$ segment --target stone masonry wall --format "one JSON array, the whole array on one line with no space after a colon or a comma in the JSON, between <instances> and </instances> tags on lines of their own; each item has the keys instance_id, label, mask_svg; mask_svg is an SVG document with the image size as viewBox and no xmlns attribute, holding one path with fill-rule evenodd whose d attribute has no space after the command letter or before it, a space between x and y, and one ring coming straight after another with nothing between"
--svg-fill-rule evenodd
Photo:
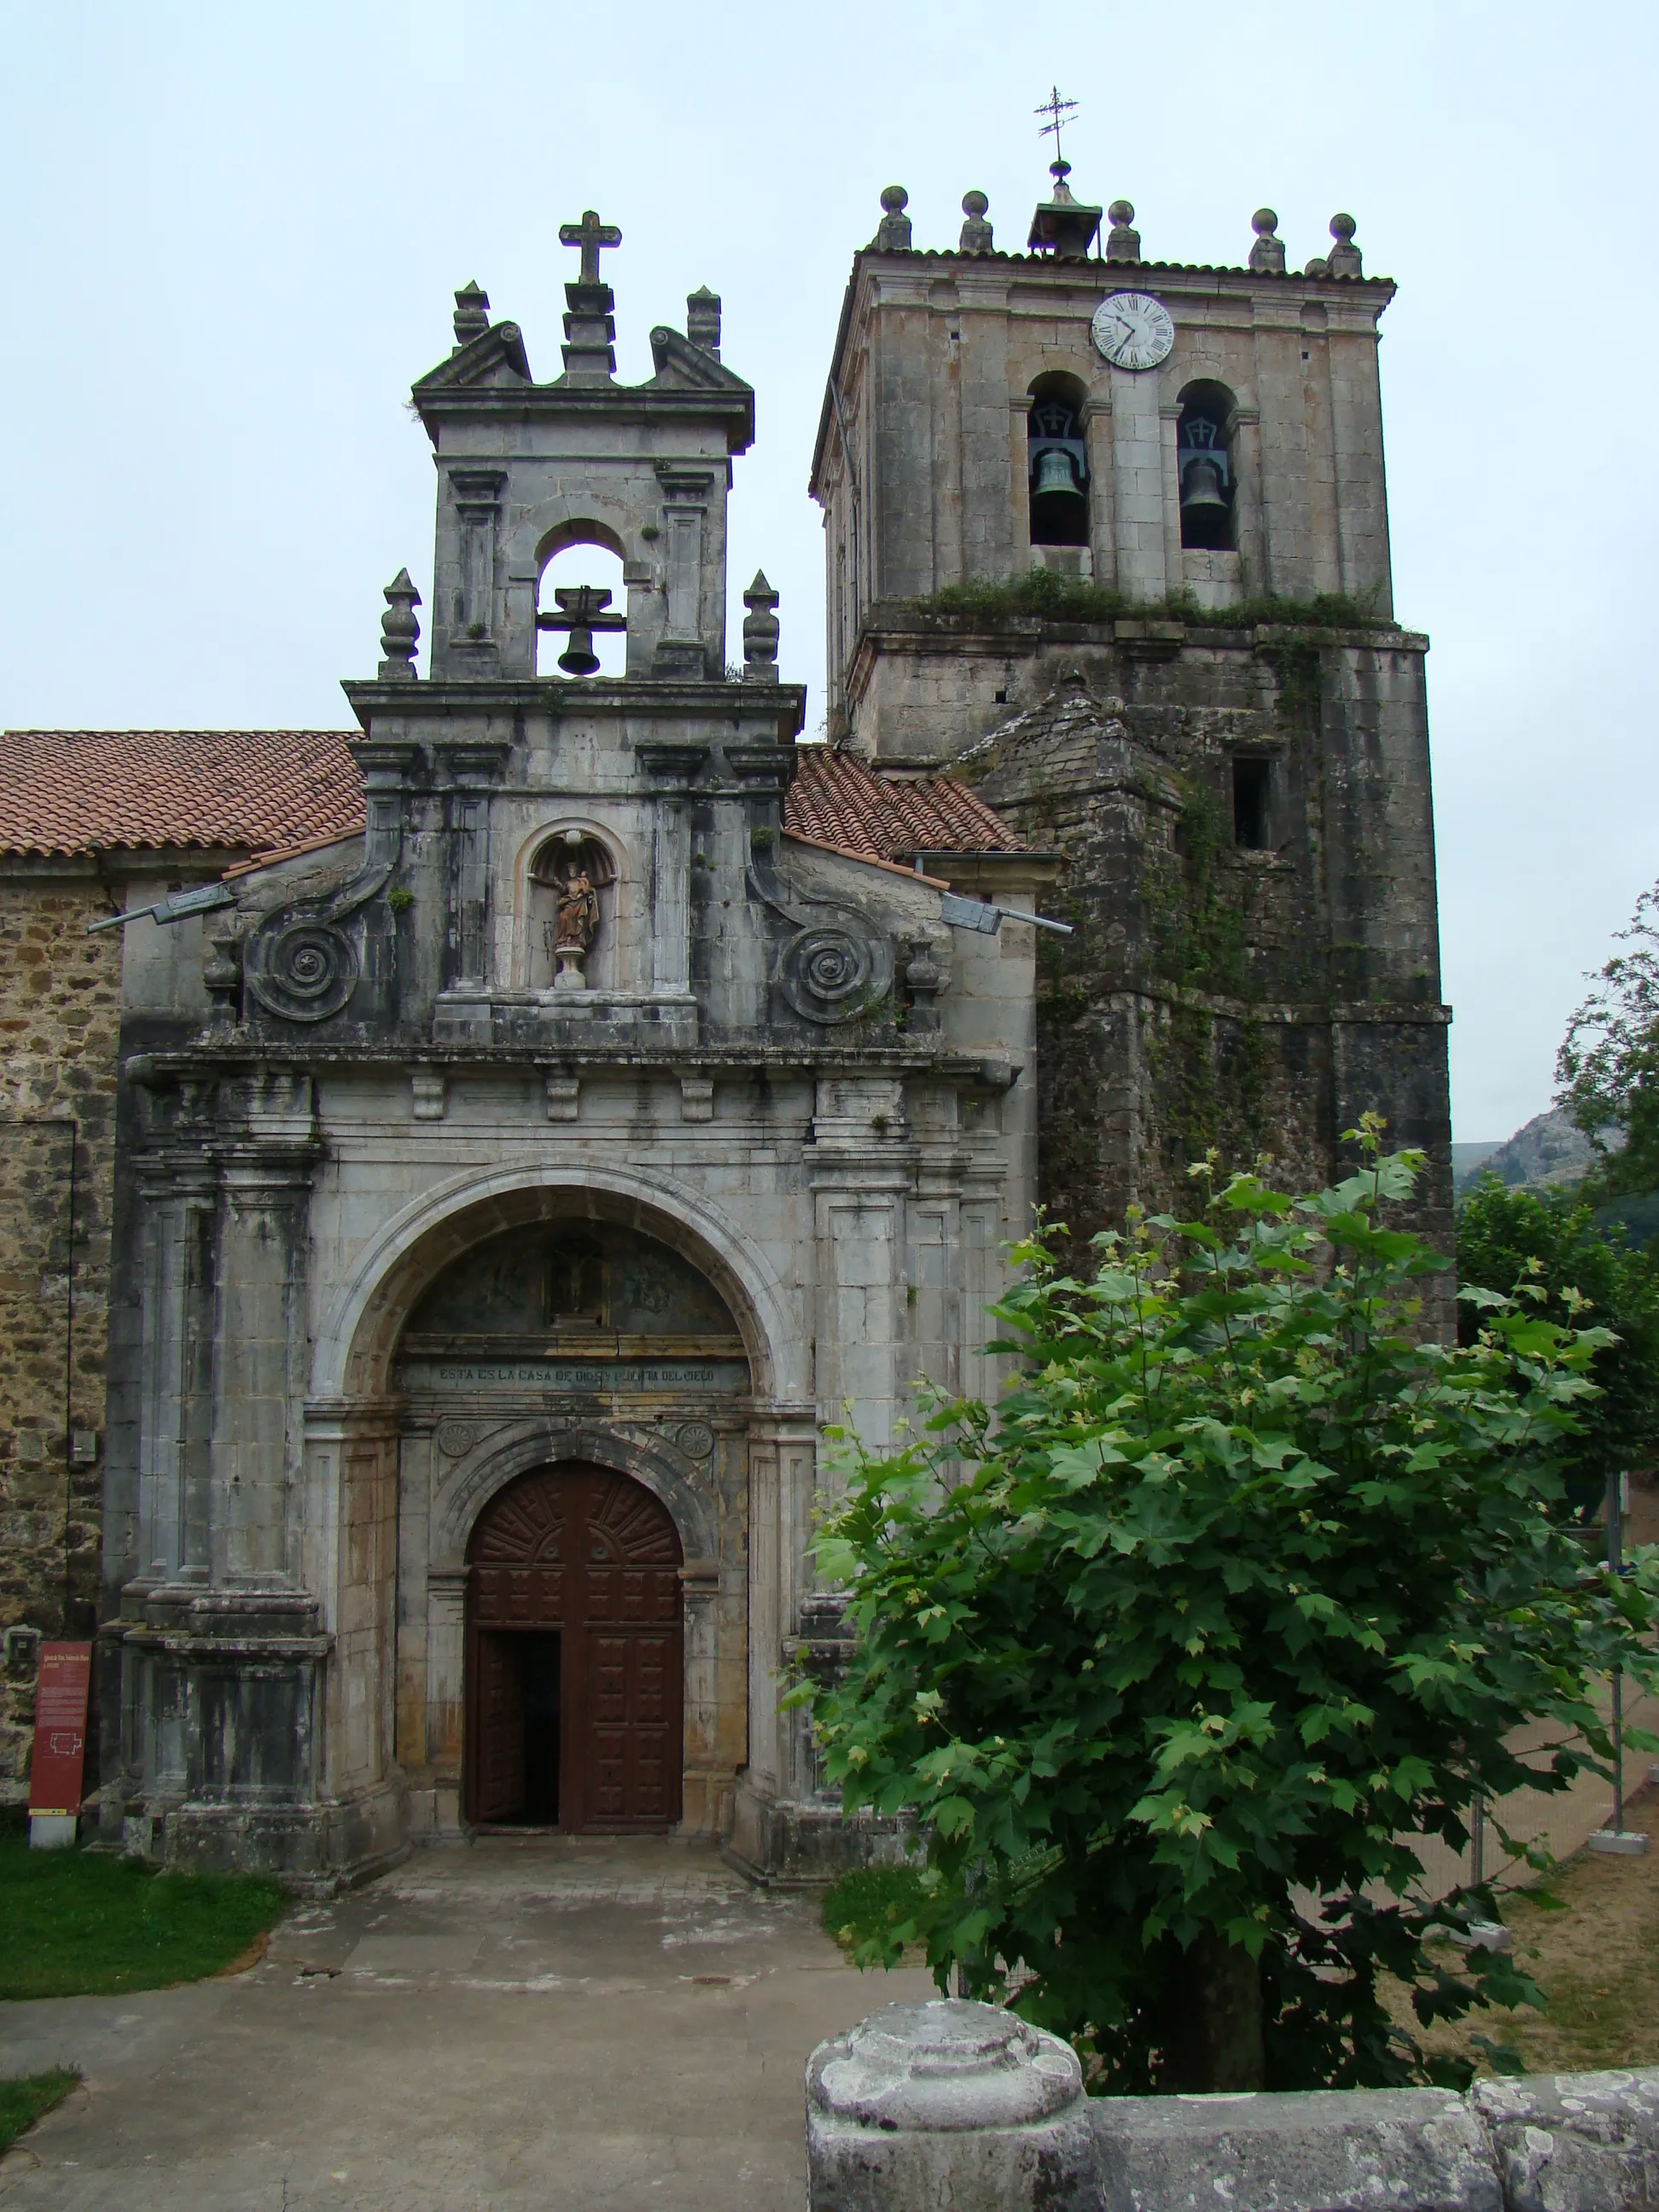
<instances>
[{"instance_id":1,"label":"stone masonry wall","mask_svg":"<svg viewBox=\"0 0 1659 2212\"><path fill-rule=\"evenodd\" d=\"M0 882L0 1627L85 1638L95 1631L100 1534L100 1470L122 946L118 931L88 937L87 922L110 911L110 899L91 871L25 872L15 865ZM34 1638L11 1637L0 1680L0 1803L26 1796L34 1693ZM73 1249L70 1249L71 1152L74 1170Z\"/></svg>"},{"instance_id":2,"label":"stone masonry wall","mask_svg":"<svg viewBox=\"0 0 1659 2212\"><path fill-rule=\"evenodd\" d=\"M1430 1235L1448 1233L1450 1195L1443 1012L1440 1008L1419 647L1396 632L1363 646L1322 633L1243 634L1152 653L1084 637L1046 638L1009 688L1001 720L949 763L1038 847L1066 862L1052 910L1075 926L1071 939L1045 939L1038 971L1040 1173L1044 1205L1079 1237L1121 1224L1125 1204L1183 1212L1191 1200L1186 1166L1213 1146L1228 1170L1270 1155L1274 1177L1304 1189L1345 1171L1339 1136L1370 1108L1387 1116L1389 1144L1423 1146L1431 1164L1413 1212ZM1271 821L1261 850L1234 842L1233 762L1265 763Z\"/></svg>"}]
</instances>

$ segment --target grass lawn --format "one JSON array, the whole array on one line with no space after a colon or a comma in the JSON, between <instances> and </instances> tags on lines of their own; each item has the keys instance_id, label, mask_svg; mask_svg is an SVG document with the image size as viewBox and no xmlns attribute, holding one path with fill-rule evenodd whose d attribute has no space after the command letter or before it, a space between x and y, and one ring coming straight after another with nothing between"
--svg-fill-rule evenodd
<instances>
[{"instance_id":1,"label":"grass lawn","mask_svg":"<svg viewBox=\"0 0 1659 2212\"><path fill-rule=\"evenodd\" d=\"M274 1923L288 1899L276 1885L252 1876L157 1875L130 1860L78 1850L30 1850L23 1828L10 1823L0 1831L0 1925L7 1931L0 1948L0 2001L148 1990L214 1975L245 1956Z\"/></svg>"},{"instance_id":2,"label":"grass lawn","mask_svg":"<svg viewBox=\"0 0 1659 2212\"><path fill-rule=\"evenodd\" d=\"M1504 1899L1504 1916L1514 1936L1516 1955L1544 1991L1548 2009L1473 2013L1463 2022L1423 2037L1427 2048L1468 2054L1482 2074L1492 2070L1483 2054L1469 2046L1469 2035L1481 2033L1517 2050L1528 2073L1659 2065L1659 1793L1649 1787L1626 1805L1626 1826L1650 1834L1650 1850L1640 1858L1581 1853L1559 1868L1547 1885L1565 1909L1547 1910L1518 1890Z\"/></svg>"},{"instance_id":3,"label":"grass lawn","mask_svg":"<svg viewBox=\"0 0 1659 2212\"><path fill-rule=\"evenodd\" d=\"M43 2074L0 2081L0 2153L3 2151L37 2119L51 2110L75 2087L80 2076L75 2072L57 2068Z\"/></svg>"}]
</instances>

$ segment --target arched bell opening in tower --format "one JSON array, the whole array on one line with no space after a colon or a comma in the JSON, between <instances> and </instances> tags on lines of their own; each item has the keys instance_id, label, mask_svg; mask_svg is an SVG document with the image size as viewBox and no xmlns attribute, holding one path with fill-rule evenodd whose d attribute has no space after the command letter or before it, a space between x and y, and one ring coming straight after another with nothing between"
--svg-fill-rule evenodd
<instances>
[{"instance_id":1,"label":"arched bell opening in tower","mask_svg":"<svg viewBox=\"0 0 1659 2212\"><path fill-rule=\"evenodd\" d=\"M1232 413L1231 396L1214 386L1183 393L1176 440L1182 545L1191 550L1231 550L1236 547L1236 478L1226 428Z\"/></svg>"},{"instance_id":2,"label":"arched bell opening in tower","mask_svg":"<svg viewBox=\"0 0 1659 2212\"><path fill-rule=\"evenodd\" d=\"M548 559L540 580L536 624L538 634L538 674L570 678L619 678L625 672L627 621L622 561L610 545L585 536L567 541Z\"/></svg>"},{"instance_id":3,"label":"arched bell opening in tower","mask_svg":"<svg viewBox=\"0 0 1659 2212\"><path fill-rule=\"evenodd\" d=\"M1088 460L1076 410L1066 394L1040 392L1035 398L1028 419L1028 476L1030 541L1033 545L1084 546L1089 543Z\"/></svg>"}]
</instances>

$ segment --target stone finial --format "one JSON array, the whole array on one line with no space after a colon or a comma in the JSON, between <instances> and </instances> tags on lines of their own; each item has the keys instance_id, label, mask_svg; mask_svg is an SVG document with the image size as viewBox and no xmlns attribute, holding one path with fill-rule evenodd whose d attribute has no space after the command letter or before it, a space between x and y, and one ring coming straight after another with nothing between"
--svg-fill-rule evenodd
<instances>
[{"instance_id":1,"label":"stone finial","mask_svg":"<svg viewBox=\"0 0 1659 2212\"><path fill-rule=\"evenodd\" d=\"M946 982L946 975L935 957L935 948L930 938L920 936L904 939L907 957L903 972L910 1000L908 1026L915 1032L935 1032L940 1028L941 1019L937 1000Z\"/></svg>"},{"instance_id":2,"label":"stone finial","mask_svg":"<svg viewBox=\"0 0 1659 2212\"><path fill-rule=\"evenodd\" d=\"M1259 273L1284 273L1286 266L1285 246L1276 235L1278 217L1273 209L1264 207L1257 210L1251 219L1255 241L1250 251L1248 264L1251 270Z\"/></svg>"},{"instance_id":3,"label":"stone finial","mask_svg":"<svg viewBox=\"0 0 1659 2212\"><path fill-rule=\"evenodd\" d=\"M988 204L987 194L973 189L964 195L961 204L965 220L961 229L958 250L963 253L988 253L993 251L993 226L986 218Z\"/></svg>"},{"instance_id":4,"label":"stone finial","mask_svg":"<svg viewBox=\"0 0 1659 2212\"><path fill-rule=\"evenodd\" d=\"M882 190L880 202L884 213L873 244L876 250L896 252L912 250L912 228L910 220L904 212L908 200L908 191L901 185L892 185Z\"/></svg>"},{"instance_id":5,"label":"stone finial","mask_svg":"<svg viewBox=\"0 0 1659 2212\"><path fill-rule=\"evenodd\" d=\"M763 571L758 570L743 598L747 612L742 627L745 665L743 679L745 684L770 684L777 682L777 660L781 628L775 611L779 603L779 595L770 586Z\"/></svg>"},{"instance_id":6,"label":"stone finial","mask_svg":"<svg viewBox=\"0 0 1659 2212\"><path fill-rule=\"evenodd\" d=\"M1330 276L1358 277L1364 275L1362 252L1352 243L1357 226L1353 216L1339 212L1332 217L1328 227L1331 236L1336 242L1327 258Z\"/></svg>"},{"instance_id":7,"label":"stone finial","mask_svg":"<svg viewBox=\"0 0 1659 2212\"><path fill-rule=\"evenodd\" d=\"M690 342L719 359L721 335L721 299L704 286L687 296L686 334Z\"/></svg>"},{"instance_id":8,"label":"stone finial","mask_svg":"<svg viewBox=\"0 0 1659 2212\"><path fill-rule=\"evenodd\" d=\"M1310 258L1304 267L1304 276L1312 278L1325 278L1332 273L1328 262L1322 257L1316 255Z\"/></svg>"},{"instance_id":9,"label":"stone finial","mask_svg":"<svg viewBox=\"0 0 1659 2212\"><path fill-rule=\"evenodd\" d=\"M1109 262L1138 262L1142 258L1140 234L1133 227L1135 210L1127 199L1118 199L1110 204L1107 212L1110 227L1107 239L1105 258Z\"/></svg>"},{"instance_id":10,"label":"stone finial","mask_svg":"<svg viewBox=\"0 0 1659 2212\"><path fill-rule=\"evenodd\" d=\"M422 603L421 596L404 567L383 592L388 610L382 618L381 652L379 675L380 680L415 680L416 674L413 663L420 635L420 625L413 610Z\"/></svg>"},{"instance_id":11,"label":"stone finial","mask_svg":"<svg viewBox=\"0 0 1659 2212\"><path fill-rule=\"evenodd\" d=\"M461 349L490 328L489 295L473 279L454 293L455 307L453 323L456 348Z\"/></svg>"}]
</instances>

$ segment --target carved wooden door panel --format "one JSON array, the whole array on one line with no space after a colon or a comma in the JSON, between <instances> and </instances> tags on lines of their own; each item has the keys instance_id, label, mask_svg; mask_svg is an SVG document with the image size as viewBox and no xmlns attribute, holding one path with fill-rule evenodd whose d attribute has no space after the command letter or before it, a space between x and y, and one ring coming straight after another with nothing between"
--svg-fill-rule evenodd
<instances>
[{"instance_id":1,"label":"carved wooden door panel","mask_svg":"<svg viewBox=\"0 0 1659 2212\"><path fill-rule=\"evenodd\" d=\"M474 1703L476 1718L475 1817L483 1821L509 1821L520 1814L526 1800L524 1672L512 1637L482 1629L474 1637L477 1684Z\"/></svg>"},{"instance_id":2,"label":"carved wooden door panel","mask_svg":"<svg viewBox=\"0 0 1659 2212\"><path fill-rule=\"evenodd\" d=\"M490 1748L492 1723L484 1719L483 1699L494 1698L493 1713L507 1714L492 1672L491 1641L511 1643L514 1632L557 1632L561 1636L559 1826L567 1829L642 1829L671 1826L680 1815L683 1735L680 1547L672 1519L651 1493L629 1479L595 1468L572 1466L539 1472L511 1486L487 1507L471 1540L468 1604L471 1663L469 1789L474 1819L522 1818L483 1809L501 1798L493 1778L502 1760ZM524 1802L522 1677L520 1673L518 1803Z\"/></svg>"}]
</instances>

